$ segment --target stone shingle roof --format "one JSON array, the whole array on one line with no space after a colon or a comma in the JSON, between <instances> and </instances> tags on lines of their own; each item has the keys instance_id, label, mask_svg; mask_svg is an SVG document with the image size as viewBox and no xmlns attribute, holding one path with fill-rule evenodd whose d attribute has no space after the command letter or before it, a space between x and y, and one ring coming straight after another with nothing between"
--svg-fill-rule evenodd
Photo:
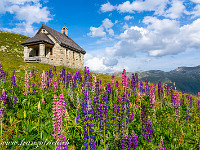
<instances>
[{"instance_id":1,"label":"stone shingle roof","mask_svg":"<svg viewBox=\"0 0 200 150\"><path fill-rule=\"evenodd\" d=\"M45 29L60 45L66 48L68 48L75 51L80 52L84 54L87 52L84 50L76 43L68 36L66 36L66 35L59 32L43 24L36 34L36 35L41 33L41 31L40 33L41 29ZM23 43L22 44L22 45L26 45L24 43L29 43L29 41L28 40ZM29 39L31 42L31 40L35 40L34 35L33 39L31 39L33 38Z\"/></svg>"},{"instance_id":2,"label":"stone shingle roof","mask_svg":"<svg viewBox=\"0 0 200 150\"><path fill-rule=\"evenodd\" d=\"M33 37L23 42L21 45L30 45L31 44L43 42L46 43L53 45L54 45L54 42L45 34L40 32L38 33Z\"/></svg>"}]
</instances>

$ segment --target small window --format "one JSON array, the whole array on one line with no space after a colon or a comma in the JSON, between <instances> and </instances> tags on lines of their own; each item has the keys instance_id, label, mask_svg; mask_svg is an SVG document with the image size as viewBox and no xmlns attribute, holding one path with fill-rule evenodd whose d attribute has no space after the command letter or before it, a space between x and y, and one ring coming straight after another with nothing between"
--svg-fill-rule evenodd
<instances>
[{"instance_id":1,"label":"small window","mask_svg":"<svg viewBox=\"0 0 200 150\"><path fill-rule=\"evenodd\" d=\"M73 53L73 60L74 58L74 51Z\"/></svg>"},{"instance_id":2,"label":"small window","mask_svg":"<svg viewBox=\"0 0 200 150\"><path fill-rule=\"evenodd\" d=\"M52 48L50 48L50 55L52 55Z\"/></svg>"}]
</instances>

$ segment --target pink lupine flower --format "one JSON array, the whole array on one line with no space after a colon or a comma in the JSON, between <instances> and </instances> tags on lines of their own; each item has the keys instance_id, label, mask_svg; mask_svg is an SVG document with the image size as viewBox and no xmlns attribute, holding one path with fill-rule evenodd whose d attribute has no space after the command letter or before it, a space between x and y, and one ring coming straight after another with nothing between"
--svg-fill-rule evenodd
<instances>
[{"instance_id":1,"label":"pink lupine flower","mask_svg":"<svg viewBox=\"0 0 200 150\"><path fill-rule=\"evenodd\" d=\"M46 84L46 76L44 70L41 77L41 88L44 89L47 87Z\"/></svg>"},{"instance_id":2,"label":"pink lupine flower","mask_svg":"<svg viewBox=\"0 0 200 150\"><path fill-rule=\"evenodd\" d=\"M29 80L31 76L31 71L28 75L27 72L25 72L25 91L24 95L27 95L28 94L29 84Z\"/></svg>"},{"instance_id":3,"label":"pink lupine flower","mask_svg":"<svg viewBox=\"0 0 200 150\"><path fill-rule=\"evenodd\" d=\"M125 92L126 93L128 87L127 86L127 80L126 71L127 70L123 69L122 78L122 85Z\"/></svg>"},{"instance_id":4,"label":"pink lupine flower","mask_svg":"<svg viewBox=\"0 0 200 150\"><path fill-rule=\"evenodd\" d=\"M57 87L57 83L56 79L53 83L54 93L56 93Z\"/></svg>"},{"instance_id":5,"label":"pink lupine flower","mask_svg":"<svg viewBox=\"0 0 200 150\"><path fill-rule=\"evenodd\" d=\"M154 90L155 90L153 85L150 85L149 87L150 89L149 94L149 98L151 109L153 110L156 100L155 94Z\"/></svg>"},{"instance_id":6,"label":"pink lupine flower","mask_svg":"<svg viewBox=\"0 0 200 150\"><path fill-rule=\"evenodd\" d=\"M175 113L176 119L178 122L178 118L180 118L180 104L179 93L174 93L174 101Z\"/></svg>"},{"instance_id":7,"label":"pink lupine flower","mask_svg":"<svg viewBox=\"0 0 200 150\"><path fill-rule=\"evenodd\" d=\"M53 135L54 139L59 139L61 135L61 130L62 130L64 126L65 110L65 106L64 95L62 94L60 94L60 98L58 99L56 95L54 95L53 106L53 110L52 108L53 114L53 121L54 133Z\"/></svg>"},{"instance_id":8,"label":"pink lupine flower","mask_svg":"<svg viewBox=\"0 0 200 150\"><path fill-rule=\"evenodd\" d=\"M42 103L46 104L45 103L45 101L43 97L42 99Z\"/></svg>"}]
</instances>

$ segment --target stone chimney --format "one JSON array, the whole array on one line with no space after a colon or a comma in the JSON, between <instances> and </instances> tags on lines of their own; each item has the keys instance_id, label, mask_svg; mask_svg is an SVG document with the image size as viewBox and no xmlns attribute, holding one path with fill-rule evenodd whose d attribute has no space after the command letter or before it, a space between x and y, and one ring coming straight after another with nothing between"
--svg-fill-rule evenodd
<instances>
[{"instance_id":1,"label":"stone chimney","mask_svg":"<svg viewBox=\"0 0 200 150\"><path fill-rule=\"evenodd\" d=\"M65 26L64 25L61 29L61 33L66 35L67 37L68 35L68 28Z\"/></svg>"}]
</instances>

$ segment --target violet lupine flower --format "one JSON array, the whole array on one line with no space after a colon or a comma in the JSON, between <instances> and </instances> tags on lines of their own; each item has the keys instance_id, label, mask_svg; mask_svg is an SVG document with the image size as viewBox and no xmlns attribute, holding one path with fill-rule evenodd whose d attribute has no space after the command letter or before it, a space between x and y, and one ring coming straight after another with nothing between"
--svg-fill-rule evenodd
<instances>
[{"instance_id":1,"label":"violet lupine flower","mask_svg":"<svg viewBox=\"0 0 200 150\"><path fill-rule=\"evenodd\" d=\"M165 83L164 88L166 92L167 97L170 93L170 90L168 85L166 84Z\"/></svg>"},{"instance_id":2,"label":"violet lupine flower","mask_svg":"<svg viewBox=\"0 0 200 150\"><path fill-rule=\"evenodd\" d=\"M138 140L136 135L134 131L133 130L130 136L124 135L122 137L122 150L128 149L129 150L136 150L137 148L137 142Z\"/></svg>"},{"instance_id":3,"label":"violet lupine flower","mask_svg":"<svg viewBox=\"0 0 200 150\"><path fill-rule=\"evenodd\" d=\"M5 72L4 72L2 63L0 61L0 79L5 78Z\"/></svg>"},{"instance_id":4,"label":"violet lupine flower","mask_svg":"<svg viewBox=\"0 0 200 150\"><path fill-rule=\"evenodd\" d=\"M200 107L200 100L198 100L197 105L197 109L199 109Z\"/></svg>"},{"instance_id":5,"label":"violet lupine flower","mask_svg":"<svg viewBox=\"0 0 200 150\"><path fill-rule=\"evenodd\" d=\"M181 102L181 106L185 105L184 104L184 91L182 91L182 95Z\"/></svg>"},{"instance_id":6,"label":"violet lupine flower","mask_svg":"<svg viewBox=\"0 0 200 150\"><path fill-rule=\"evenodd\" d=\"M159 99L162 99L164 95L163 89L161 81L159 81L158 86L158 91Z\"/></svg>"},{"instance_id":7,"label":"violet lupine flower","mask_svg":"<svg viewBox=\"0 0 200 150\"><path fill-rule=\"evenodd\" d=\"M57 150L68 150L68 141L66 139L64 134L62 134L62 136L61 134L58 142L58 145L56 149Z\"/></svg>"},{"instance_id":8,"label":"violet lupine flower","mask_svg":"<svg viewBox=\"0 0 200 150\"><path fill-rule=\"evenodd\" d=\"M1 102L4 106L5 104L9 105L9 98L8 98L6 90L5 91L3 88L2 93L0 96L0 104Z\"/></svg>"},{"instance_id":9,"label":"violet lupine flower","mask_svg":"<svg viewBox=\"0 0 200 150\"><path fill-rule=\"evenodd\" d=\"M0 122L2 122L4 120L5 110L6 109L2 108L0 110Z\"/></svg>"},{"instance_id":10,"label":"violet lupine flower","mask_svg":"<svg viewBox=\"0 0 200 150\"><path fill-rule=\"evenodd\" d=\"M11 78L11 87L10 92L13 93L15 89L16 82L15 71L13 71L13 76Z\"/></svg>"},{"instance_id":11,"label":"violet lupine flower","mask_svg":"<svg viewBox=\"0 0 200 150\"><path fill-rule=\"evenodd\" d=\"M146 141L151 142L152 136L153 134L152 123L150 119L150 117L148 117L147 121L145 123L145 128L143 130L144 134L143 132L143 140L148 140Z\"/></svg>"},{"instance_id":12,"label":"violet lupine flower","mask_svg":"<svg viewBox=\"0 0 200 150\"><path fill-rule=\"evenodd\" d=\"M62 131L60 130L63 129L64 125L65 111L65 106L64 95L62 94L60 94L60 98L58 99L56 95L54 95L53 106L53 110L52 108L53 114L53 121L54 133L53 135L54 139L58 139L62 137L60 137Z\"/></svg>"},{"instance_id":13,"label":"violet lupine flower","mask_svg":"<svg viewBox=\"0 0 200 150\"><path fill-rule=\"evenodd\" d=\"M149 80L148 82L147 77L145 81L145 86L146 94L149 95Z\"/></svg>"},{"instance_id":14,"label":"violet lupine flower","mask_svg":"<svg viewBox=\"0 0 200 150\"><path fill-rule=\"evenodd\" d=\"M92 103L89 99L89 96L87 92L87 89L84 89L82 90L83 94L82 105L82 109L83 117L85 117L85 119L83 119L83 123L84 121L85 123L83 127L84 131L85 130L83 133L84 135L83 140L84 138L84 143L82 144L86 147L83 149L87 150L89 146L91 150L96 150L95 141L94 143L94 138L95 136L91 134L95 131L94 130L92 127L94 127L94 124L90 122L93 120L93 108L91 104Z\"/></svg>"},{"instance_id":15,"label":"violet lupine flower","mask_svg":"<svg viewBox=\"0 0 200 150\"><path fill-rule=\"evenodd\" d=\"M166 150L166 147L164 146L163 139L161 138L158 145L157 150Z\"/></svg>"},{"instance_id":16,"label":"violet lupine flower","mask_svg":"<svg viewBox=\"0 0 200 150\"><path fill-rule=\"evenodd\" d=\"M135 77L136 85L137 87L139 82L138 74L139 73L135 73Z\"/></svg>"},{"instance_id":17,"label":"violet lupine flower","mask_svg":"<svg viewBox=\"0 0 200 150\"><path fill-rule=\"evenodd\" d=\"M194 99L193 100L191 95L190 98L190 108L192 108L192 106Z\"/></svg>"},{"instance_id":18,"label":"violet lupine flower","mask_svg":"<svg viewBox=\"0 0 200 150\"><path fill-rule=\"evenodd\" d=\"M17 98L15 94L13 102L15 104L17 102Z\"/></svg>"},{"instance_id":19,"label":"violet lupine flower","mask_svg":"<svg viewBox=\"0 0 200 150\"><path fill-rule=\"evenodd\" d=\"M144 129L144 126L147 119L146 110L145 105L141 104L141 117L142 129Z\"/></svg>"},{"instance_id":20,"label":"violet lupine flower","mask_svg":"<svg viewBox=\"0 0 200 150\"><path fill-rule=\"evenodd\" d=\"M174 104L174 88L172 86L170 89L171 98L171 102L173 106Z\"/></svg>"},{"instance_id":21,"label":"violet lupine flower","mask_svg":"<svg viewBox=\"0 0 200 150\"><path fill-rule=\"evenodd\" d=\"M137 87L136 82L136 78L134 73L132 74L131 83L131 88L133 92L134 96L136 93L136 85Z\"/></svg>"},{"instance_id":22,"label":"violet lupine flower","mask_svg":"<svg viewBox=\"0 0 200 150\"><path fill-rule=\"evenodd\" d=\"M89 81L90 76L89 71L89 67L85 66L84 73L84 79L86 82Z\"/></svg>"},{"instance_id":23,"label":"violet lupine flower","mask_svg":"<svg viewBox=\"0 0 200 150\"><path fill-rule=\"evenodd\" d=\"M179 93L174 93L174 101L175 113L176 119L178 122L178 118L180 118L180 106Z\"/></svg>"},{"instance_id":24,"label":"violet lupine flower","mask_svg":"<svg viewBox=\"0 0 200 150\"><path fill-rule=\"evenodd\" d=\"M47 88L46 80L46 76L44 70L41 77L41 88L43 89Z\"/></svg>"},{"instance_id":25,"label":"violet lupine flower","mask_svg":"<svg viewBox=\"0 0 200 150\"><path fill-rule=\"evenodd\" d=\"M187 107L186 118L187 122L190 122L190 111Z\"/></svg>"},{"instance_id":26,"label":"violet lupine flower","mask_svg":"<svg viewBox=\"0 0 200 150\"><path fill-rule=\"evenodd\" d=\"M28 75L27 72L25 72L25 91L24 95L27 95L29 91L29 80L31 76L31 71Z\"/></svg>"},{"instance_id":27,"label":"violet lupine flower","mask_svg":"<svg viewBox=\"0 0 200 150\"><path fill-rule=\"evenodd\" d=\"M140 85L140 92L143 93L143 82L141 80Z\"/></svg>"}]
</instances>

